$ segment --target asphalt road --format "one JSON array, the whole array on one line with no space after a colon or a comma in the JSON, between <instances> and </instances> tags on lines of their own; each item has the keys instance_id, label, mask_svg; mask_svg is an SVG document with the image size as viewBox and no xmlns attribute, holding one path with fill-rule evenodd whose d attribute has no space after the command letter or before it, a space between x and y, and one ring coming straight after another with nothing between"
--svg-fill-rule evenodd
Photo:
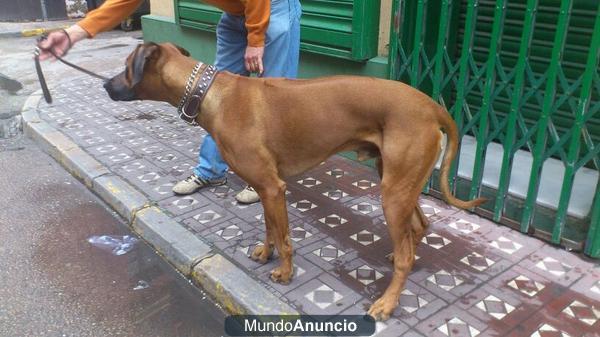
<instances>
[{"instance_id":1,"label":"asphalt road","mask_svg":"<svg viewBox=\"0 0 600 337\"><path fill-rule=\"evenodd\" d=\"M124 235L129 233L122 221L82 184L67 173L51 158L39 150L31 140L20 137L0 141L0 336L161 336L222 336L224 313L210 299L191 285L141 241L128 254L117 256L91 245L85 240L92 235ZM150 286L144 289L134 290L141 280Z\"/></svg>"},{"instance_id":2,"label":"asphalt road","mask_svg":"<svg viewBox=\"0 0 600 337\"><path fill-rule=\"evenodd\" d=\"M94 235L123 235L129 233L122 220L84 186L70 175L31 141L21 135L10 139L0 139L0 337L27 336L205 336L210 337L223 335L224 312L140 240L128 254L117 256L88 244L87 238ZM17 113L28 95L39 88L31 59L32 38L0 38L0 74L19 82L23 87L15 91L0 84L0 113ZM90 41L81 42L69 55L70 60L96 71L106 70L106 65L121 67L127 55L139 41L139 33L110 32ZM75 71L57 63L44 63L44 68L49 85L64 79ZM103 70L93 60L97 58L103 58ZM133 290L140 284L148 284L147 288Z\"/></svg>"}]
</instances>

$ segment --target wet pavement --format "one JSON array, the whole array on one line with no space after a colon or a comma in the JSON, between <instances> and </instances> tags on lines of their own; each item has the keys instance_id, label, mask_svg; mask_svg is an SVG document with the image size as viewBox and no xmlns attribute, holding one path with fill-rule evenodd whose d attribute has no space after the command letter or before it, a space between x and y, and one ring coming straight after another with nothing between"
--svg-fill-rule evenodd
<instances>
[{"instance_id":1,"label":"wet pavement","mask_svg":"<svg viewBox=\"0 0 600 337\"><path fill-rule=\"evenodd\" d=\"M263 266L249 260L248 255L264 238L263 210L260 204L245 206L235 203L233 196L245 184L231 172L227 186L211 188L189 196L179 197L171 193L174 183L188 176L196 162L198 147L205 133L201 128L191 127L177 119L175 109L164 104L152 102L111 102L97 80L81 77L60 84L54 88L56 102L51 107L42 102L39 109L40 117L68 136L88 153L140 191L181 224L217 249L280 298L301 312L312 314L362 314L385 289L390 279L391 265L385 257L391 248L379 198L379 181L373 169L337 156L303 175L288 180L288 205L291 235L295 250L295 277L288 286L270 283L269 273L279 261L272 261ZM429 232L417 249L417 261L402 296L400 305L390 320L379 324L377 336L600 336L600 267L596 261L568 252L428 197L422 197L420 202L431 223Z\"/></svg>"},{"instance_id":2,"label":"wet pavement","mask_svg":"<svg viewBox=\"0 0 600 337\"><path fill-rule=\"evenodd\" d=\"M121 220L102 202L48 156L40 151L31 141L20 136L9 140L0 140L0 273L0 336L158 336L202 336L211 337L223 335L224 312L145 244L140 240L131 252L117 257L86 242L89 236L106 234L119 235L131 234ZM148 284L148 288L133 290L141 282Z\"/></svg>"}]
</instances>

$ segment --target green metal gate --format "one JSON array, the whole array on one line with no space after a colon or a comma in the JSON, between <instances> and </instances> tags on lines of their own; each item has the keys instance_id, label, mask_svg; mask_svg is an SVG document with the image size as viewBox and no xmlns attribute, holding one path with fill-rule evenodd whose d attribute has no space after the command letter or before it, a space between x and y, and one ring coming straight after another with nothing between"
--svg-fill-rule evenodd
<instances>
[{"instance_id":1,"label":"green metal gate","mask_svg":"<svg viewBox=\"0 0 600 337\"><path fill-rule=\"evenodd\" d=\"M461 155L453 167L452 185L458 197L471 198L482 195L490 200L475 211L499 222L567 247L580 250L593 257L600 257L600 189L598 181L600 142L600 78L598 68L600 56L600 3L596 0L462 0L394 0L389 54L390 78L403 81L426 92L447 108L456 121L462 136ZM425 190L437 195L438 179L436 174Z\"/></svg>"}]
</instances>

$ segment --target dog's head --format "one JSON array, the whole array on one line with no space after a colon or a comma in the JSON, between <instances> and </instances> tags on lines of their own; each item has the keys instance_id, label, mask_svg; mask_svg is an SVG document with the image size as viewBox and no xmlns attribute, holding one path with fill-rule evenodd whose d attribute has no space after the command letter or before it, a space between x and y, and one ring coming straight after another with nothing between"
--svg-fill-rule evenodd
<instances>
[{"instance_id":1,"label":"dog's head","mask_svg":"<svg viewBox=\"0 0 600 337\"><path fill-rule=\"evenodd\" d=\"M162 80L162 70L165 62L175 57L190 56L189 52L182 48L169 43L159 44L150 42L138 45L132 53L127 58L125 63L126 67L124 71L105 82L104 87L112 100L119 101L128 101L140 99L160 100L165 101L167 97L161 97L161 94L167 91Z\"/></svg>"}]
</instances>

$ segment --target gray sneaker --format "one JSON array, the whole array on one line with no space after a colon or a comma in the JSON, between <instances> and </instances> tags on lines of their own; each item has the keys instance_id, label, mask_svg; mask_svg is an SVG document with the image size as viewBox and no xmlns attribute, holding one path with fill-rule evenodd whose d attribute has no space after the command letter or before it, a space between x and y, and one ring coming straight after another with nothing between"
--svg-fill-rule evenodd
<instances>
[{"instance_id":1,"label":"gray sneaker","mask_svg":"<svg viewBox=\"0 0 600 337\"><path fill-rule=\"evenodd\" d=\"M194 174L193 174L184 180L179 182L174 186L172 190L175 194L182 195L186 195L194 193L203 187L207 187L224 185L227 181L226 177L216 179L212 180L206 180Z\"/></svg>"},{"instance_id":2,"label":"gray sneaker","mask_svg":"<svg viewBox=\"0 0 600 337\"><path fill-rule=\"evenodd\" d=\"M239 203L248 204L256 203L256 202L260 201L260 198L258 194L251 186L247 185L246 187L235 196L235 198Z\"/></svg>"}]
</instances>

